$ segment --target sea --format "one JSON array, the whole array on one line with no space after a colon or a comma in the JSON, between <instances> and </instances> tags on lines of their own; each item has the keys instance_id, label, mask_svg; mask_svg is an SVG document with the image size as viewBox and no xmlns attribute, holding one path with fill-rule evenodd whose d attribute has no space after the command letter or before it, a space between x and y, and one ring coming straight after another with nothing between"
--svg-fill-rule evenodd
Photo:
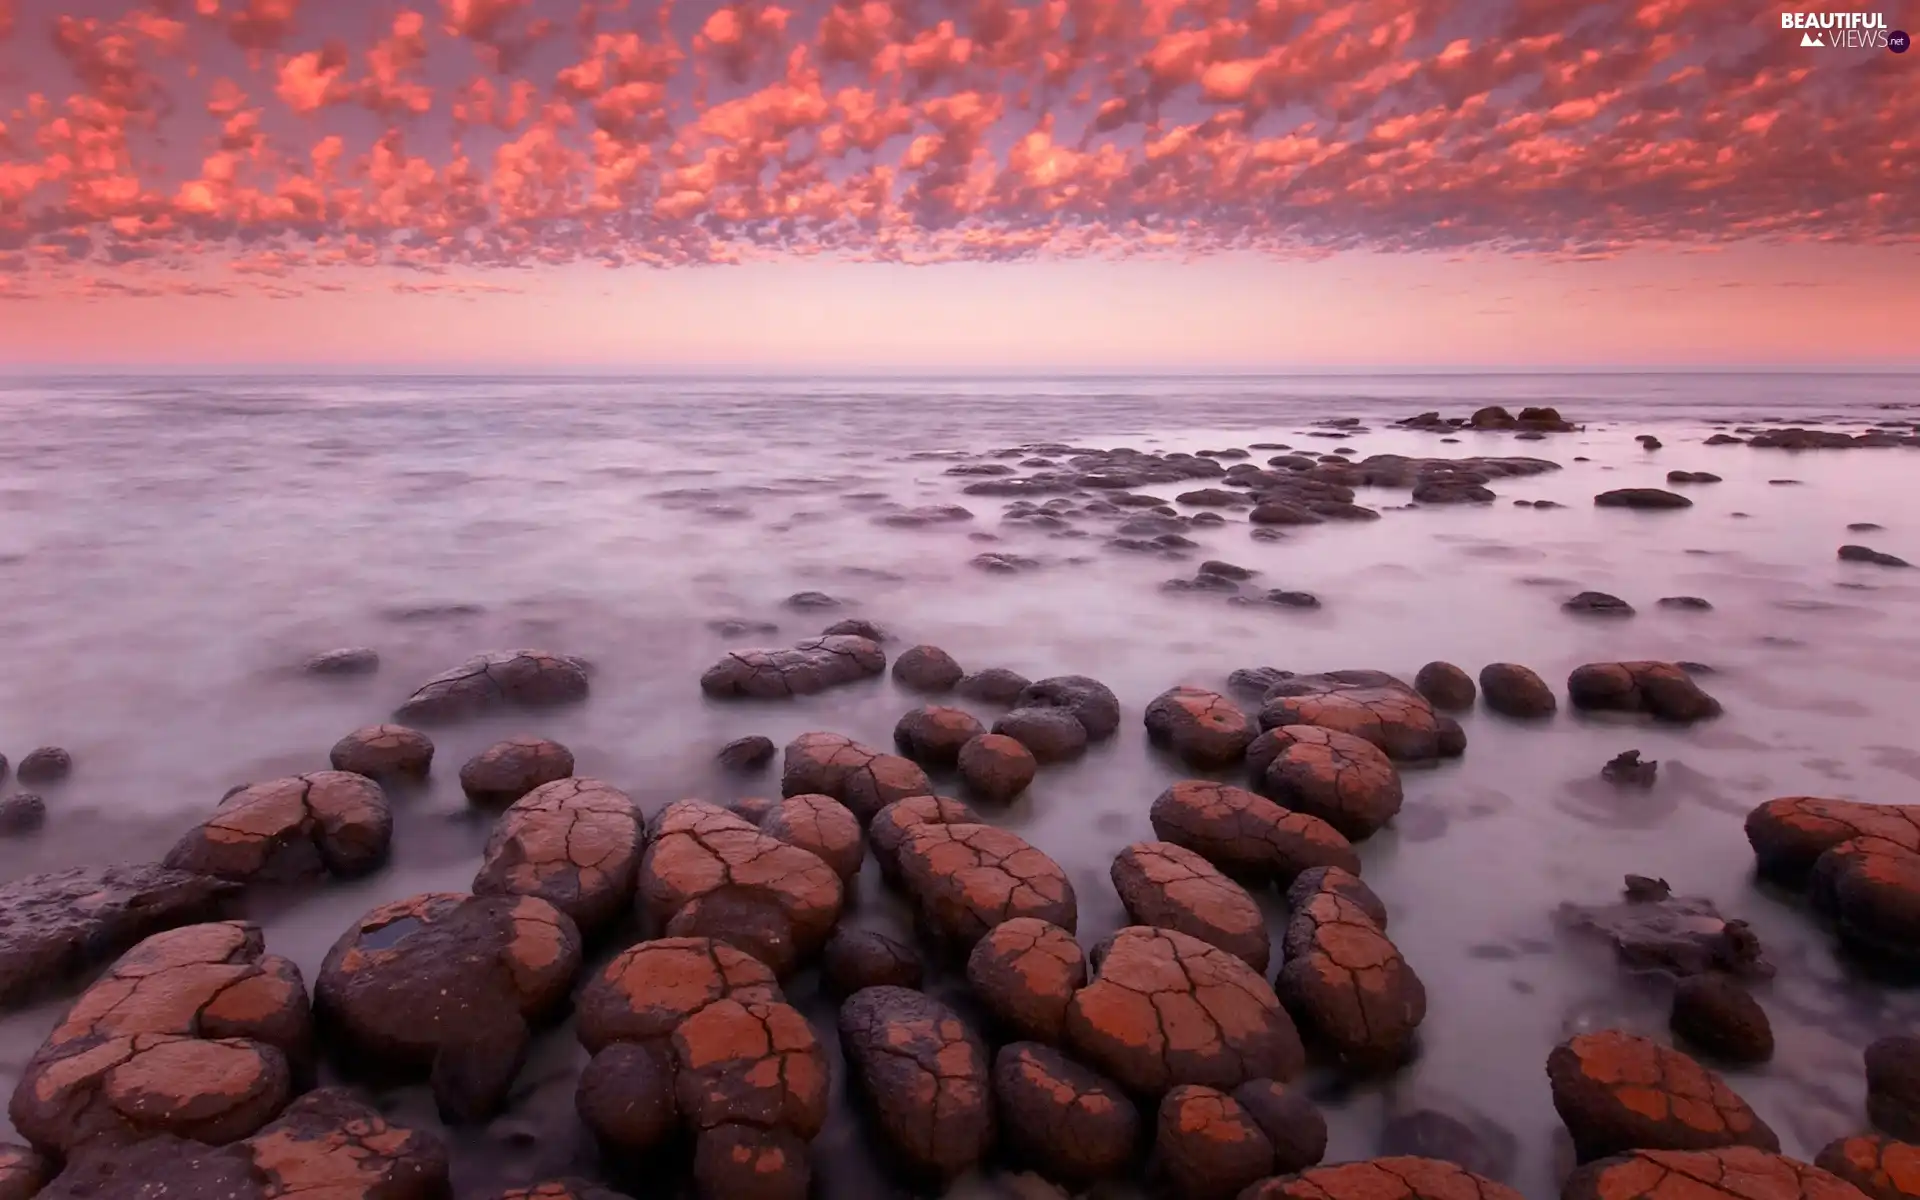
<instances>
[{"instance_id":1,"label":"sea","mask_svg":"<svg viewBox=\"0 0 1920 1200\"><path fill-rule=\"evenodd\" d=\"M1570 1034L1616 1026L1665 1038L1669 988L1558 926L1558 907L1615 900L1627 872L1655 876L1752 924L1779 971L1757 991L1778 1041L1771 1064L1726 1074L1797 1157L1865 1127L1862 1047L1920 1019L1920 996L1855 972L1800 903L1755 883L1742 819L1767 798L1801 794L1920 803L1920 573L1838 561L1850 540L1920 562L1920 450L1788 451L1702 444L1712 432L1793 424L1852 431L1920 415L1920 376L1897 374L1591 373L1058 378L78 377L0 379L0 753L63 745L77 764L70 780L47 788L44 828L0 841L0 881L68 866L157 859L233 785L322 768L337 737L385 718L420 682L478 652L527 646L586 657L596 669L587 704L437 729L433 783L398 800L391 865L257 910L269 946L314 978L330 945L367 908L418 892L468 888L490 825L460 794L457 766L503 735L543 734L653 812L675 799L777 794L778 774L724 775L713 756L732 737L832 730L881 746L916 698L884 678L782 703L707 700L699 675L731 647L788 644L848 615L950 651L964 667L1097 676L1123 700L1122 732L1075 763L1044 768L1025 798L991 814L1064 864L1078 893L1083 945L1127 923L1107 873L1118 850L1151 834L1149 803L1185 770L1146 744L1141 709L1177 683L1221 688L1234 668L1417 670L1426 661L1527 663L1557 685L1581 662L1647 658L1705 663L1725 716L1684 730L1560 715L1540 725L1469 713L1463 760L1405 774L1406 806L1394 826L1361 846L1365 878L1390 906L1392 934L1430 995L1418 1060L1386 1080L1305 1079L1332 1127L1330 1162L1376 1155L1394 1118L1425 1109L1455 1116L1527 1197L1553 1197L1570 1155L1548 1095L1547 1052ZM1382 520L1326 523L1257 542L1241 514L1189 533L1201 545L1185 563L1113 549L1096 521L1054 531L1002 520L1008 499L965 494L951 466L1043 443L1193 452L1272 442L1315 453L1547 457L1562 469L1493 483L1493 504L1408 507L1406 492L1362 489ZM571 1100L584 1055L565 1025L542 1035L503 1116L451 1132L460 1194L594 1167ZM1453 444L1393 422L1428 409L1459 417L1485 405L1551 405L1584 428L1538 441L1464 431ZM854 1108L841 1103L814 1149L817 1195L890 1195ZM1318 610L1242 606L1162 589L1207 557L1257 569L1260 585L1313 592ZM1595 508L1596 492L1662 483L1675 468L1722 475L1676 513ZM72 994L0 1018L0 1093L62 1014ZM907 936L905 910L869 865L847 920ZM1628 795L1596 784L1600 765L1627 748L1661 763L1656 787ZM378 649L378 673L344 680L302 674L307 656L344 645ZM1626 598L1636 616L1602 621L1561 611L1561 600L1589 588ZM876 521L899 507L962 503L973 519L909 529ZM788 989L834 1053L833 1005L806 974ZM398 1119L440 1129L423 1087L378 1097ZM1004 575L971 565L983 550L1023 555L1039 565ZM954 1185L955 1196L1008 1194L992 1165ZM787 596L824 591L839 608L795 611ZM1710 611L1660 608L1676 594L1708 599ZM726 620L778 627L745 637L717 631ZM929 986L956 995L965 980L949 966Z\"/></svg>"}]
</instances>

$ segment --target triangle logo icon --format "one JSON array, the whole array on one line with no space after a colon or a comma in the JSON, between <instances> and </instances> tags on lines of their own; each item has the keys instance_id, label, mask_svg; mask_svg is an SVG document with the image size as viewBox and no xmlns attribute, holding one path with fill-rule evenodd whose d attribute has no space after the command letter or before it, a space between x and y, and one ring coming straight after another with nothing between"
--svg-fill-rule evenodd
<instances>
[{"instance_id":1,"label":"triangle logo icon","mask_svg":"<svg viewBox=\"0 0 1920 1200\"><path fill-rule=\"evenodd\" d=\"M1803 38L1800 44L1803 47L1815 47L1824 48L1824 43L1820 36L1808 32L1803 34Z\"/></svg>"}]
</instances>

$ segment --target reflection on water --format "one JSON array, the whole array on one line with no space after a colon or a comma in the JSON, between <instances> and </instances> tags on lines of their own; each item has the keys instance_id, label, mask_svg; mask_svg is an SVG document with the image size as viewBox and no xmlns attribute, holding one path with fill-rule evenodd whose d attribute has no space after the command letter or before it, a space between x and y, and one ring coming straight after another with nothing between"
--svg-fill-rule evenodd
<instances>
[{"instance_id":1,"label":"reflection on water","mask_svg":"<svg viewBox=\"0 0 1920 1200\"><path fill-rule=\"evenodd\" d=\"M1426 1107L1484 1127L1528 1196L1552 1195L1557 1123L1546 1095L1546 1051L1571 1031L1612 1026L1663 1033L1667 994L1554 931L1559 904L1611 902L1628 871L1660 877L1755 925L1780 973L1759 992L1776 1025L1777 1059L1734 1082L1801 1156L1863 1123L1860 1048L1920 1016L1913 995L1853 978L1806 914L1753 886L1741 819L1760 800L1800 791L1886 801L1916 800L1920 574L1835 561L1846 540L1920 559L1920 533L1908 523L1914 450L1797 454L1700 445L1721 423L1784 417L1870 423L1919 394L1911 378L1628 376L1301 380L859 381L266 380L108 381L0 386L0 750L66 745L79 766L49 797L45 831L0 845L4 877L85 862L156 857L233 784L319 767L342 732L382 718L417 682L482 650L535 644L595 663L594 698L579 709L439 730L435 781L397 797L392 866L265 912L269 945L314 978L326 950L355 917L387 899L469 886L487 830L458 792L457 765L508 732L552 736L652 811L682 795L728 800L778 783L721 777L711 755L732 737L827 728L879 743L914 700L883 680L772 708L706 703L695 682L739 622L749 642L790 641L848 614L950 650L965 667L1094 674L1115 688L1130 711L1121 737L1042 777L996 820L1018 829L1069 868L1088 944L1125 920L1106 870L1123 845L1149 836L1148 803L1179 771L1147 748L1137 722L1146 700L1176 682L1219 687L1234 667L1382 667L1408 676L1427 660L1524 662L1556 682L1584 660L1660 657L1705 663L1728 715L1692 732L1561 715L1541 724L1470 714L1466 759L1406 776L1406 813L1362 850L1367 878L1392 909L1394 938L1427 981L1431 1007L1419 1062L1385 1085L1313 1085L1332 1111L1335 1159L1376 1153L1393 1118ZM1368 417L1370 428L1341 443L1365 454L1522 454L1556 459L1565 470L1496 483L1492 506L1402 510L1404 492L1361 493L1384 519L1290 529L1280 541L1254 541L1242 516L1183 530L1199 544L1181 564L1101 546L1116 523L1075 515L1061 528L999 520L1010 500L962 495L951 457L1046 441L1193 450L1266 442L1313 448L1311 421L1336 414ZM582 1155L570 1101L580 1052L562 1030L537 1045L507 1117L458 1137L464 1183L518 1182ZM1553 403L1590 429L1537 443L1464 433L1452 446L1383 423L1429 407L1460 414L1487 403ZM1239 606L1159 587L1210 557L1258 570L1254 584L1313 592L1321 610ZM1592 508L1596 491L1661 484L1668 469L1711 470L1725 482L1689 488L1693 509L1648 513ZM874 1171L844 1113L821 1139L823 1195L873 1195ZM8 1088L60 1005L0 1020L0 1084ZM384 662L373 677L315 680L291 669L309 652L374 645ZM1623 793L1597 784L1599 766L1629 747L1662 764L1654 788ZM904 932L900 911L868 868L849 919ZM1639 615L1597 623L1559 609L1582 589L1622 596ZM975 519L899 528L876 516L954 502ZM831 1042L831 1006L803 979L793 994ZM803 589L828 592L842 608L798 613L780 602ZM983 549L1028 561L1006 574L967 565ZM405 1118L434 1123L416 1088L391 1098ZM1660 608L1674 594L1705 597L1711 613ZM1387 1142L1430 1136L1412 1117ZM1632 436L1652 429L1666 448L1645 452Z\"/></svg>"}]
</instances>

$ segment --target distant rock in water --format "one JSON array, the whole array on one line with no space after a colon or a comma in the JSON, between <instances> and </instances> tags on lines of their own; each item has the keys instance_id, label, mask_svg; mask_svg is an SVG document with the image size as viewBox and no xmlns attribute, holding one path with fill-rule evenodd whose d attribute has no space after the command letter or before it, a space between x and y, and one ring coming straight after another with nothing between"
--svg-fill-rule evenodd
<instances>
[{"instance_id":1,"label":"distant rock in water","mask_svg":"<svg viewBox=\"0 0 1920 1200\"><path fill-rule=\"evenodd\" d=\"M1883 530L1885 526L1872 522L1856 522L1848 524L1847 529L1852 532L1875 532Z\"/></svg>"},{"instance_id":2,"label":"distant rock in water","mask_svg":"<svg viewBox=\"0 0 1920 1200\"><path fill-rule=\"evenodd\" d=\"M1637 435L1635 439L1643 448L1649 450L1657 450L1662 448L1662 443L1655 435Z\"/></svg>"},{"instance_id":3,"label":"distant rock in water","mask_svg":"<svg viewBox=\"0 0 1920 1200\"><path fill-rule=\"evenodd\" d=\"M756 770L770 762L777 748L770 738L760 735L751 735L730 741L716 754L716 761L727 770L744 772Z\"/></svg>"},{"instance_id":4,"label":"distant rock in water","mask_svg":"<svg viewBox=\"0 0 1920 1200\"><path fill-rule=\"evenodd\" d=\"M58 782L67 778L72 772L73 762L71 754L63 748L54 746L44 746L35 749L23 757L16 768L16 779L20 784L36 785Z\"/></svg>"},{"instance_id":5,"label":"distant rock in water","mask_svg":"<svg viewBox=\"0 0 1920 1200\"><path fill-rule=\"evenodd\" d=\"M352 647L335 649L315 654L306 660L301 669L307 674L327 676L355 676L376 673L380 664L380 656L375 649L368 647Z\"/></svg>"},{"instance_id":6,"label":"distant rock in water","mask_svg":"<svg viewBox=\"0 0 1920 1200\"><path fill-rule=\"evenodd\" d=\"M584 700L589 692L588 671L583 660L539 650L523 649L479 655L425 683L396 711L395 718L401 722L418 723L453 721L516 708L550 707Z\"/></svg>"},{"instance_id":7,"label":"distant rock in water","mask_svg":"<svg viewBox=\"0 0 1920 1200\"><path fill-rule=\"evenodd\" d=\"M880 674L886 668L885 654L873 640L852 635L835 635L806 640L786 649L733 651L703 674L701 689L711 697L772 699L811 694Z\"/></svg>"},{"instance_id":8,"label":"distant rock in water","mask_svg":"<svg viewBox=\"0 0 1920 1200\"><path fill-rule=\"evenodd\" d=\"M1662 608L1693 611L1710 611L1714 606L1704 598L1691 596L1671 596L1660 598L1656 603Z\"/></svg>"},{"instance_id":9,"label":"distant rock in water","mask_svg":"<svg viewBox=\"0 0 1920 1200\"><path fill-rule=\"evenodd\" d=\"M1596 495L1594 502L1597 507L1613 507L1645 510L1676 509L1691 507L1693 502L1684 496L1658 488L1626 488L1613 490Z\"/></svg>"},{"instance_id":10,"label":"distant rock in water","mask_svg":"<svg viewBox=\"0 0 1920 1200\"><path fill-rule=\"evenodd\" d=\"M1722 477L1713 473L1676 470L1668 473L1666 477L1668 483L1677 485L1694 484L1706 484L1722 482Z\"/></svg>"},{"instance_id":11,"label":"distant rock in water","mask_svg":"<svg viewBox=\"0 0 1920 1200\"><path fill-rule=\"evenodd\" d=\"M1632 616L1635 611L1629 603L1613 595L1595 591L1584 591L1564 601L1561 607L1566 611L1593 615L1616 616Z\"/></svg>"},{"instance_id":12,"label":"distant rock in water","mask_svg":"<svg viewBox=\"0 0 1920 1200\"><path fill-rule=\"evenodd\" d=\"M790 609L803 610L836 608L842 605L842 601L825 593L817 591L802 591L788 596L783 604Z\"/></svg>"},{"instance_id":13,"label":"distant rock in water","mask_svg":"<svg viewBox=\"0 0 1920 1200\"><path fill-rule=\"evenodd\" d=\"M1656 781L1658 760L1641 760L1639 750L1627 750L1609 760L1601 770L1602 778L1617 785L1644 788L1651 788Z\"/></svg>"},{"instance_id":14,"label":"distant rock in water","mask_svg":"<svg viewBox=\"0 0 1920 1200\"><path fill-rule=\"evenodd\" d=\"M35 793L20 792L0 800L0 837L12 837L34 832L45 824L47 811L44 799Z\"/></svg>"},{"instance_id":15,"label":"distant rock in water","mask_svg":"<svg viewBox=\"0 0 1920 1200\"><path fill-rule=\"evenodd\" d=\"M1595 711L1644 712L1662 720L1685 723L1717 716L1723 710L1718 701L1698 686L1683 668L1675 664L1647 661L1584 664L1569 674L1567 691L1574 708Z\"/></svg>"},{"instance_id":16,"label":"distant rock in water","mask_svg":"<svg viewBox=\"0 0 1920 1200\"><path fill-rule=\"evenodd\" d=\"M1910 563L1904 559L1860 545L1848 544L1839 548L1838 557L1842 561L1871 564L1887 567L1904 568L1910 567Z\"/></svg>"},{"instance_id":17,"label":"distant rock in water","mask_svg":"<svg viewBox=\"0 0 1920 1200\"><path fill-rule=\"evenodd\" d=\"M891 635L878 624L863 618L845 618L830 625L821 631L821 637L850 636L862 637L874 642L883 644L892 639Z\"/></svg>"},{"instance_id":18,"label":"distant rock in water","mask_svg":"<svg viewBox=\"0 0 1920 1200\"><path fill-rule=\"evenodd\" d=\"M1681 977L1717 972L1750 978L1767 978L1775 974L1756 936L1744 921L1724 919L1710 898L1670 895L1663 882L1629 875L1623 901L1600 905L1563 904L1556 913L1557 923L1573 931L1599 935L1609 941L1625 966L1632 970L1659 971Z\"/></svg>"},{"instance_id":19,"label":"distant rock in water","mask_svg":"<svg viewBox=\"0 0 1920 1200\"><path fill-rule=\"evenodd\" d=\"M997 705L1011 705L1031 682L1027 677L1006 668L988 668L963 676L955 686L955 691L964 698Z\"/></svg>"},{"instance_id":20,"label":"distant rock in water","mask_svg":"<svg viewBox=\"0 0 1920 1200\"><path fill-rule=\"evenodd\" d=\"M1473 678L1457 665L1442 661L1434 661L1423 666L1415 676L1414 687L1436 710L1461 711L1471 709L1477 699L1477 689Z\"/></svg>"}]
</instances>

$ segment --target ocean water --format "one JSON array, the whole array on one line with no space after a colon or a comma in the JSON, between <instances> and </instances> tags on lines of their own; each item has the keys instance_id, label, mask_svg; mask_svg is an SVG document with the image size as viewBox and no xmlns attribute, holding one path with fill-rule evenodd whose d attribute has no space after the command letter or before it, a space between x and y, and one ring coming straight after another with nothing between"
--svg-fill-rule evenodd
<instances>
[{"instance_id":1,"label":"ocean water","mask_svg":"<svg viewBox=\"0 0 1920 1200\"><path fill-rule=\"evenodd\" d=\"M0 842L0 879L82 863L156 859L233 784L319 768L341 733L383 719L420 681L479 651L530 645L587 657L599 668L585 706L438 729L434 784L397 802L393 863L376 875L259 911L269 944L313 978L328 947L359 913L390 898L469 885L489 825L469 812L455 779L459 763L508 732L550 735L574 749L580 773L612 780L651 812L675 798L770 794L778 778L723 778L711 757L731 737L828 729L884 745L898 716L921 701L882 679L779 705L704 700L698 675L730 646L792 642L847 614L950 650L965 667L1095 675L1117 690L1127 711L1120 735L1075 764L1046 768L1026 798L995 815L1067 866L1079 895L1084 945L1125 923L1106 870L1123 845L1152 836L1147 806L1182 770L1145 746L1140 710L1179 682L1220 688L1234 667L1382 668L1408 677L1427 660L1524 662L1557 684L1582 661L1662 657L1707 662L1725 717L1684 731L1561 715L1538 727L1471 713L1462 761L1406 774L1407 811L1360 854L1431 1000L1419 1060L1391 1079L1356 1086L1310 1077L1333 1125L1332 1161L1373 1155L1385 1116L1419 1104L1477 1116L1518 1148L1510 1180L1529 1196L1554 1196L1564 1160L1543 1063L1569 1033L1615 1025L1665 1035L1665 992L1553 927L1556 905L1613 899L1626 871L1659 876L1755 925L1780 973L1758 991L1779 1041L1772 1064L1728 1076L1799 1156L1864 1125L1863 1045L1920 1017L1915 995L1854 977L1806 912L1754 884L1741 819L1755 803L1791 793L1920 802L1920 574L1835 561L1848 540L1920 561L1920 451L1897 449L1794 453L1700 444L1715 429L1792 421L1853 430L1920 411L1920 377L1887 375L1452 376L985 380L369 378L104 378L0 383L0 752L63 744L78 763L39 833ZM1236 513L1184 565L1105 548L1106 526L1083 518L1084 538L1000 522L1005 499L963 495L949 465L1018 445L1054 442L1167 451L1285 443L1313 452L1545 456L1565 469L1495 484L1496 504L1403 510L1405 492L1362 491L1383 520L1297 529L1281 542L1256 543ZM570 1102L582 1055L565 1027L543 1036L504 1117L452 1135L464 1190L593 1166ZM1460 416L1483 404L1554 404L1586 430L1532 442L1468 432L1454 445L1389 423L1428 408ZM1260 585L1315 592L1319 611L1255 610L1159 589L1207 557L1258 568ZM819 1195L885 1195L854 1116L842 1108L816 1146ZM1659 483L1676 467L1722 474L1681 513L1594 509L1597 491ZM66 1000L0 1017L0 1086L8 1090ZM1661 762L1661 784L1629 799L1592 786L1601 763L1629 747ZM367 679L313 679L296 670L309 653L347 644L377 647L384 665ZM911 530L875 524L886 504L961 503L973 521ZM1559 599L1586 588L1619 594L1641 610L1628 621L1587 621L1559 611ZM868 867L851 920L904 933L904 913ZM1003 577L967 565L984 549L1037 557L1040 569ZM789 989L832 1046L832 1007L805 976ZM777 636L729 640L708 627L724 617L777 623ZM437 1126L420 1088L381 1097L403 1119ZM842 598L838 612L793 612L781 601L802 589ZM1314 421L1363 417L1365 433L1322 440ZM1676 593L1709 598L1712 612L1673 612L1654 603ZM955 1194L994 1194L985 1174L959 1183ZM1566 509L1516 508L1512 499L1558 499Z\"/></svg>"}]
</instances>

